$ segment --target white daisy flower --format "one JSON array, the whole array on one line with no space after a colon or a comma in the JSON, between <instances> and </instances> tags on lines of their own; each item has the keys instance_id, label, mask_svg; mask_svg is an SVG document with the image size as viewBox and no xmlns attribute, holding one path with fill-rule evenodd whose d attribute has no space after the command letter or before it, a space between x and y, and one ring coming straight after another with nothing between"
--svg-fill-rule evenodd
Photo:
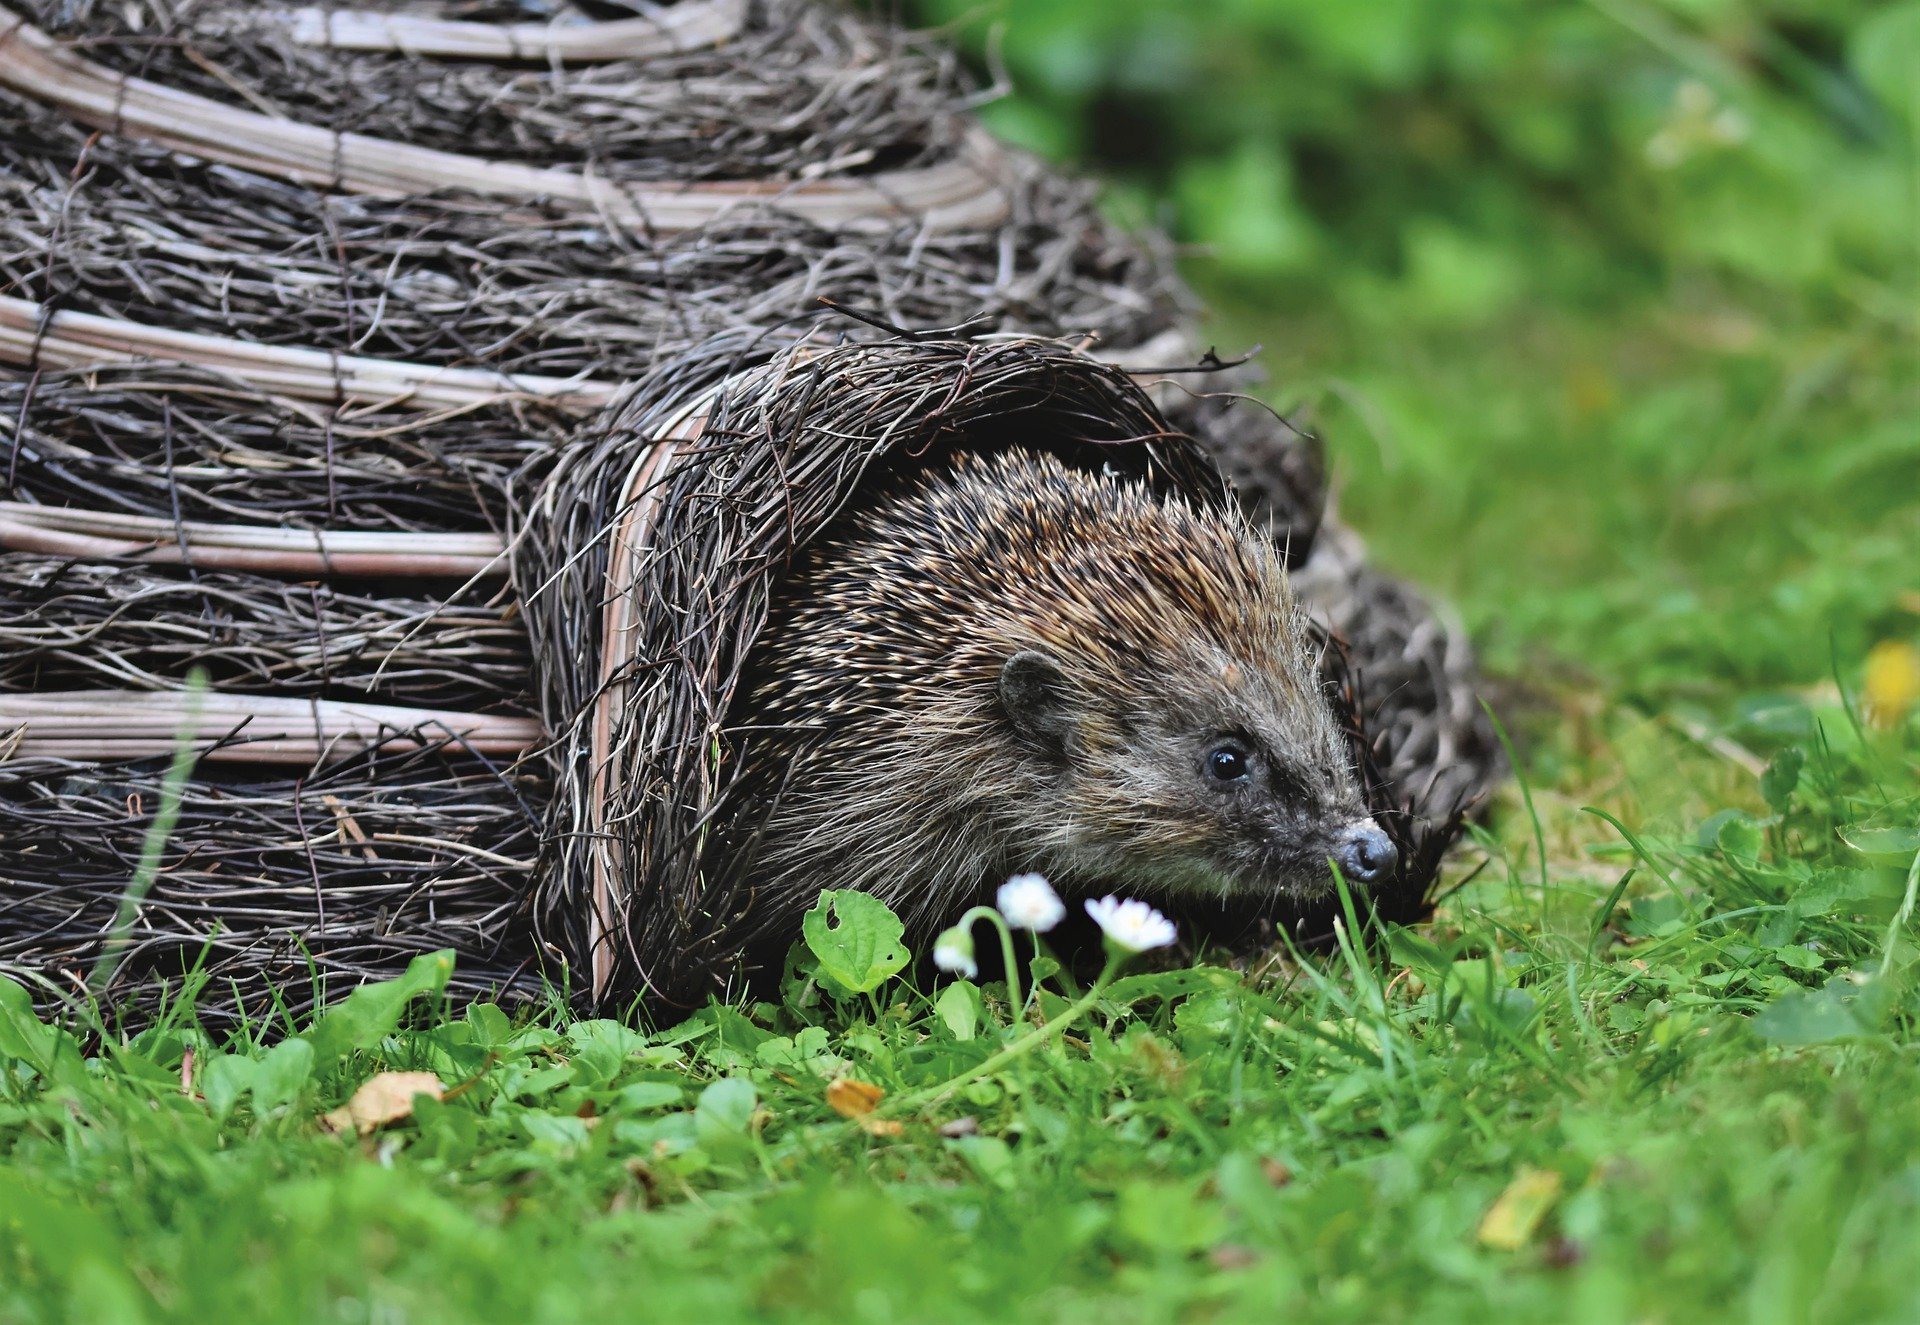
<instances>
[{"instance_id":1,"label":"white daisy flower","mask_svg":"<svg viewBox=\"0 0 1920 1325\"><path fill-rule=\"evenodd\" d=\"M1144 901L1109 896L1099 900L1088 900L1085 904L1088 913L1100 927L1109 943L1125 952L1135 954L1173 944L1178 936L1174 923Z\"/></svg>"},{"instance_id":2,"label":"white daisy flower","mask_svg":"<svg viewBox=\"0 0 1920 1325\"><path fill-rule=\"evenodd\" d=\"M997 890L996 903L1001 914L1012 927L1040 933L1050 931L1065 918L1066 908L1045 877L1038 873L1023 873L1011 877Z\"/></svg>"},{"instance_id":3,"label":"white daisy flower","mask_svg":"<svg viewBox=\"0 0 1920 1325\"><path fill-rule=\"evenodd\" d=\"M974 945L970 934L966 930L951 927L936 938L932 954L935 965L942 970L962 975L970 979L977 976L978 970L974 957Z\"/></svg>"}]
</instances>

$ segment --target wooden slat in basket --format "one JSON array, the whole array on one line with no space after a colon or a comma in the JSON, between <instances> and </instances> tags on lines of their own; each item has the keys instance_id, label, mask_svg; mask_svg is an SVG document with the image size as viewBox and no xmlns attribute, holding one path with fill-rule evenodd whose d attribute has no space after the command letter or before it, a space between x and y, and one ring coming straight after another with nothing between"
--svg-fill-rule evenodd
<instances>
[{"instance_id":1,"label":"wooden slat in basket","mask_svg":"<svg viewBox=\"0 0 1920 1325\"><path fill-rule=\"evenodd\" d=\"M403 752L447 742L478 755L513 756L537 746L545 737L541 724L534 718L425 709L367 703L211 693L96 690L0 695L0 758L46 757L88 761L155 757L169 754L184 731L192 741L209 746L199 757L210 761L270 764L307 764L376 747Z\"/></svg>"},{"instance_id":2,"label":"wooden slat in basket","mask_svg":"<svg viewBox=\"0 0 1920 1325\"><path fill-rule=\"evenodd\" d=\"M0 85L62 111L85 124L201 157L304 183L374 196L406 196L445 189L523 201L548 200L661 234L691 230L744 203L770 204L823 225L853 229L884 229L912 220L929 230L969 229L995 225L1009 214L1002 150L982 131L974 130L952 159L930 167L827 180L618 184L588 172L488 160L267 116L116 72L84 58L0 4Z\"/></svg>"},{"instance_id":3,"label":"wooden slat in basket","mask_svg":"<svg viewBox=\"0 0 1920 1325\"><path fill-rule=\"evenodd\" d=\"M594 23L531 23L497 24L436 19L417 15L315 7L268 11L258 16L263 21L284 23L297 43L338 50L391 51L417 56L574 63L643 58L714 47L737 35L745 24L747 0L682 0L654 16Z\"/></svg>"},{"instance_id":4,"label":"wooden slat in basket","mask_svg":"<svg viewBox=\"0 0 1920 1325\"><path fill-rule=\"evenodd\" d=\"M48 315L41 303L0 296L0 363L55 369L161 362L194 365L224 371L263 391L305 399L327 401L346 400L425 409L461 407L515 397L534 397L584 414L605 405L619 389L615 383L596 380L499 373L491 370L447 367L335 354L327 351L271 345L181 331L66 310Z\"/></svg>"},{"instance_id":5,"label":"wooden slat in basket","mask_svg":"<svg viewBox=\"0 0 1920 1325\"><path fill-rule=\"evenodd\" d=\"M429 577L470 577L506 574L505 543L497 534L303 530L263 525L216 524L9 502L0 502L0 548L90 560L132 560L152 564L189 564L205 569L239 570L317 578L330 576Z\"/></svg>"},{"instance_id":6,"label":"wooden slat in basket","mask_svg":"<svg viewBox=\"0 0 1920 1325\"><path fill-rule=\"evenodd\" d=\"M695 397L656 430L654 441L637 455L624 480L615 523L608 532L607 592L602 612L599 694L594 702L588 734L592 774L589 809L592 837L593 884L589 937L591 991L596 1000L604 995L612 976L614 945L622 940L622 910L613 902L618 880L628 876L619 836L610 830L607 815L608 789L629 772L620 762L611 737L629 697L630 684L622 676L633 655L632 637L635 630L635 583L647 557L665 480L677 452L698 442L714 400L725 388L726 382Z\"/></svg>"}]
</instances>

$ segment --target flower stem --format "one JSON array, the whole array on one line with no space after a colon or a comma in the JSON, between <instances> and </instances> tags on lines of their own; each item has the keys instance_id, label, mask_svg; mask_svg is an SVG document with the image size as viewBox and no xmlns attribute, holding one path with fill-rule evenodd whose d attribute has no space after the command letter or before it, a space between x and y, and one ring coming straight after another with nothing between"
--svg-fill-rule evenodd
<instances>
[{"instance_id":1,"label":"flower stem","mask_svg":"<svg viewBox=\"0 0 1920 1325\"><path fill-rule=\"evenodd\" d=\"M1025 1003L1010 928L997 909L981 904L963 914L958 923L957 928L969 928L978 920L989 920L998 932L1001 944L1012 1020L1017 1025L1024 1013Z\"/></svg>"},{"instance_id":2,"label":"flower stem","mask_svg":"<svg viewBox=\"0 0 1920 1325\"><path fill-rule=\"evenodd\" d=\"M885 1101L878 1112L892 1112L903 1108L916 1110L941 1100L974 1081L999 1069L1030 1051L1090 1009L1111 982L1125 958L1123 954L1115 953L1110 955L1099 977L1084 995L1055 1017L973 1067L938 1085Z\"/></svg>"}]
</instances>

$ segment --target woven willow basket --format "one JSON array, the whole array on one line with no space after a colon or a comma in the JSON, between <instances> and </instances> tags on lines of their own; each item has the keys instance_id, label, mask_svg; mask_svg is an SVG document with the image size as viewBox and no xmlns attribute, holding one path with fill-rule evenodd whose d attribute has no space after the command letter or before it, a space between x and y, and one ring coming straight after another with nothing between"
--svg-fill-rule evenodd
<instances>
[{"instance_id":1,"label":"woven willow basket","mask_svg":"<svg viewBox=\"0 0 1920 1325\"><path fill-rule=\"evenodd\" d=\"M435 948L455 948L460 992L523 999L557 988L582 1007L685 1006L733 987L751 884L709 840L732 787L730 710L743 662L786 567L876 480L942 446L992 448L1036 436L1204 503L1241 502L1272 530L1328 639L1326 677L1377 814L1401 842L1404 868L1378 904L1400 919L1419 915L1462 812L1499 771L1462 635L1413 591L1367 568L1359 540L1324 514L1318 450L1283 421L1233 394L1245 375L1197 361L1184 329L1191 309L1159 243L1109 229L1085 189L991 143L970 119L978 92L939 49L799 0L684 0L668 5L373 4L323 9L167 0L9 0L0 7L0 968L54 1003L88 996L137 1017L192 987L203 1017L294 1011ZM197 755L148 891L128 894L182 732ZM1319 933L1323 914L1199 917L1225 934Z\"/></svg>"}]
</instances>

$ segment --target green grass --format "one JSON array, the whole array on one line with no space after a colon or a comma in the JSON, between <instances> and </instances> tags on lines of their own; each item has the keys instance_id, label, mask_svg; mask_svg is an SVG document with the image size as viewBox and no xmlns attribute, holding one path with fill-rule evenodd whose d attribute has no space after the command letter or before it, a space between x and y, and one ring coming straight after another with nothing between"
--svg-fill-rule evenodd
<instances>
[{"instance_id":1,"label":"green grass","mask_svg":"<svg viewBox=\"0 0 1920 1325\"><path fill-rule=\"evenodd\" d=\"M1824 547L1898 539L1905 514L1872 484L1844 516L1845 493L1758 472L1729 501L1761 526L1807 511L1805 548L1775 532L1746 547L1683 536L1589 549L1646 594L1660 578L1711 580L1768 557L1685 614L1567 608L1580 576L1579 530L1660 527L1652 483L1620 449L1553 437L1551 462L1524 463L1527 410L1559 409L1551 377L1541 395L1458 417L1457 478L1347 461L1360 518L1431 491L1412 519L1373 521L1390 556L1448 582L1501 659L1560 661L1528 672L1519 717L1547 861L1517 793L1453 868L1487 867L1420 933L1395 933L1381 962L1338 955L1256 980L1209 968L1124 982L1067 1036L874 1136L829 1109L826 1085L846 1075L902 1096L966 1073L1013 1036L998 987L937 1000L895 978L864 998L797 983L781 1006L720 1009L653 1033L555 1015L517 1026L489 1007L399 1025L445 974L425 961L412 984L357 997L305 1031L297 1048L212 1044L179 1022L84 1055L8 1001L0 1031L0 1319L386 1321L618 1318L1208 1320L1330 1319L1901 1320L1920 1314L1920 1128L1913 912L1920 749L1912 723L1881 731L1856 720L1860 659L1845 633L1877 631L1885 618L1841 608L1896 598L1907 563L1827 562ZM359 1140L331 1136L317 1121L378 1070L433 1071L455 1093ZM1377 374L1442 418L1499 372L1476 347L1454 374L1401 345ZM1702 410L1704 448L1751 426L1742 412ZM1843 626L1793 642L1799 614L1833 613ZM1746 657L1744 637L1784 641L1775 656ZM1783 601L1773 587L1785 574L1816 602ZM964 1117L978 1133L946 1136L935 1125ZM1462 537L1480 540L1471 558L1442 557Z\"/></svg>"},{"instance_id":2,"label":"green grass","mask_svg":"<svg viewBox=\"0 0 1920 1325\"><path fill-rule=\"evenodd\" d=\"M714 1010L663 1030L431 1009L441 968L345 1004L287 1046L208 1042L187 1019L86 1053L0 997L0 1320L106 1322L704 1319L1412 1320L1887 1321L1920 1319L1920 1000L1913 914L1920 855L1920 725L1862 718L1868 649L1920 642L1920 366L1910 134L1904 186L1830 207L1838 253L1871 217L1896 256L1767 272L1784 215L1825 198L1855 157L1755 109L1749 202L1713 213L1727 164L1664 183L1624 178L1671 98L1652 75L1578 74L1578 44L1544 47L1527 80L1462 79L1610 137L1615 155L1565 176L1606 199L1671 243L1600 292L1616 253L1553 210L1573 186L1479 159L1442 164L1441 204L1513 222L1427 233L1410 266L1339 260L1344 230L1330 211L1314 244L1335 265L1247 293L1246 266L1194 273L1222 302L1221 349L1263 340L1276 401L1311 406L1332 443L1345 511L1385 561L1452 599L1484 647L1532 792L1505 791L1449 878L1480 871L1420 932L1391 934L1378 961L1338 955L1251 979L1209 968L1122 983L1066 1036L872 1136L828 1107L828 1083L849 1076L901 1097L968 1073L1016 1036L997 986L974 999L891 980L862 998L797 984L782 1005ZM380 1070L435 1072L451 1095L361 1139L333 1136L318 1121ZM1430 99L1422 142L1453 143L1447 87L1406 77ZM1621 44L1647 7L1608 2L1582 21ZM1608 119L1556 79L1653 108ZM1754 213L1731 269L1708 241ZM1776 96L1764 66L1739 67L1751 97ZM1707 35L1739 52L1750 32L1729 18ZM1891 63L1860 39L1862 79ZM1270 82L1273 97L1323 86L1305 77Z\"/></svg>"}]
</instances>

